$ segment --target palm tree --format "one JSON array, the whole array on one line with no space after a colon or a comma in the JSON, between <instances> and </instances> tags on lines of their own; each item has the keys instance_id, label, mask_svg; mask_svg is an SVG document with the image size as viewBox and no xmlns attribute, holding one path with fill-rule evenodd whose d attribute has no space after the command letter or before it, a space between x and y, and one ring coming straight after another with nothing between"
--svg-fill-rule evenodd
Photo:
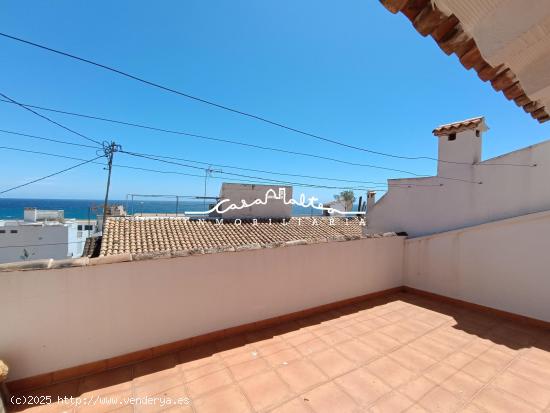
<instances>
[{"instance_id":1,"label":"palm tree","mask_svg":"<svg viewBox=\"0 0 550 413\"><path fill-rule=\"evenodd\" d=\"M345 190L340 193L341 194L334 195L334 199L338 201L344 202L345 207L345 211L351 211L353 207L353 204L355 200L355 196L353 191L351 190Z\"/></svg>"}]
</instances>

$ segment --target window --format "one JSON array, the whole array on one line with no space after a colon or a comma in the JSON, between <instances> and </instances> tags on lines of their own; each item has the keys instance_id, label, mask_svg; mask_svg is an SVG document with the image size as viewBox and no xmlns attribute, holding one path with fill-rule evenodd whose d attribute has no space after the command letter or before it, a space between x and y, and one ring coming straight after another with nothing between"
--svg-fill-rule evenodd
<instances>
[{"instance_id":1,"label":"window","mask_svg":"<svg viewBox=\"0 0 550 413\"><path fill-rule=\"evenodd\" d=\"M456 133L452 133L448 135L448 141L452 141L456 140Z\"/></svg>"},{"instance_id":2,"label":"window","mask_svg":"<svg viewBox=\"0 0 550 413\"><path fill-rule=\"evenodd\" d=\"M14 234L18 233L18 230L10 230L10 233Z\"/></svg>"},{"instance_id":3,"label":"window","mask_svg":"<svg viewBox=\"0 0 550 413\"><path fill-rule=\"evenodd\" d=\"M476 130L475 135L476 133L476 137L480 137L480 131L478 130Z\"/></svg>"},{"instance_id":4,"label":"window","mask_svg":"<svg viewBox=\"0 0 550 413\"><path fill-rule=\"evenodd\" d=\"M77 230L80 231L81 231L83 226L82 225L78 225Z\"/></svg>"},{"instance_id":5,"label":"window","mask_svg":"<svg viewBox=\"0 0 550 413\"><path fill-rule=\"evenodd\" d=\"M85 225L85 230L90 231L93 229L93 225Z\"/></svg>"},{"instance_id":6,"label":"window","mask_svg":"<svg viewBox=\"0 0 550 413\"><path fill-rule=\"evenodd\" d=\"M2 234L6 233L6 230L2 230L4 229L0 230L0 234Z\"/></svg>"}]
</instances>

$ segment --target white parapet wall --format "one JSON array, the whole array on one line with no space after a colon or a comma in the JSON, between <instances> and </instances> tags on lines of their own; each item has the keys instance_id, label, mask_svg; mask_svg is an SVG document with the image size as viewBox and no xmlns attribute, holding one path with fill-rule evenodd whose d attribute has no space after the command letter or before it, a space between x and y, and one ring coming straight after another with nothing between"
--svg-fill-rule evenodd
<instances>
[{"instance_id":1,"label":"white parapet wall","mask_svg":"<svg viewBox=\"0 0 550 413\"><path fill-rule=\"evenodd\" d=\"M401 286L404 237L388 237L226 253L68 268L0 273L0 312L3 316L0 337L0 355L10 366L10 381L128 353L226 328L240 325L387 289Z\"/></svg>"},{"instance_id":2,"label":"white parapet wall","mask_svg":"<svg viewBox=\"0 0 550 413\"><path fill-rule=\"evenodd\" d=\"M410 287L485 306L550 322L550 211L536 213L462 229L406 240L405 245L404 270L404 284Z\"/></svg>"}]
</instances>

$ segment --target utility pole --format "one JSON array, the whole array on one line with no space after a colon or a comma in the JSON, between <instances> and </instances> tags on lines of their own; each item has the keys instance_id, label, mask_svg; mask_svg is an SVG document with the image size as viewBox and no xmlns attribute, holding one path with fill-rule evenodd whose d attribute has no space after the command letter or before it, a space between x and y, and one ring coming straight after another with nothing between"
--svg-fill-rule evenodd
<instances>
[{"instance_id":1,"label":"utility pole","mask_svg":"<svg viewBox=\"0 0 550 413\"><path fill-rule=\"evenodd\" d=\"M114 153L121 150L121 146L116 144L113 140L109 143L105 142L103 144L103 149L105 157L108 159L108 174L104 204L103 208L102 227L102 233L105 227L107 214L108 200L110 185L112 169L112 164Z\"/></svg>"}]
</instances>

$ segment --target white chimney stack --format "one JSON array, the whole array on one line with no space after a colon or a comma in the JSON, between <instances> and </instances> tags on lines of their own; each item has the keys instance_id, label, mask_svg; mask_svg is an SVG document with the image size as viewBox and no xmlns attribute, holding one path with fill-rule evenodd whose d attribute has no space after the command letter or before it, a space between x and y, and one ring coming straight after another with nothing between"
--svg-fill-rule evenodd
<instances>
[{"instance_id":1,"label":"white chimney stack","mask_svg":"<svg viewBox=\"0 0 550 413\"><path fill-rule=\"evenodd\" d=\"M438 137L438 160L447 162L438 162L438 176L452 176L460 172L481 161L482 137L483 132L488 129L484 117L477 117L457 122L442 125L433 130L433 134Z\"/></svg>"},{"instance_id":2,"label":"white chimney stack","mask_svg":"<svg viewBox=\"0 0 550 413\"><path fill-rule=\"evenodd\" d=\"M367 212L370 212L375 203L375 200L376 192L372 191L368 191L367 194Z\"/></svg>"}]
</instances>

